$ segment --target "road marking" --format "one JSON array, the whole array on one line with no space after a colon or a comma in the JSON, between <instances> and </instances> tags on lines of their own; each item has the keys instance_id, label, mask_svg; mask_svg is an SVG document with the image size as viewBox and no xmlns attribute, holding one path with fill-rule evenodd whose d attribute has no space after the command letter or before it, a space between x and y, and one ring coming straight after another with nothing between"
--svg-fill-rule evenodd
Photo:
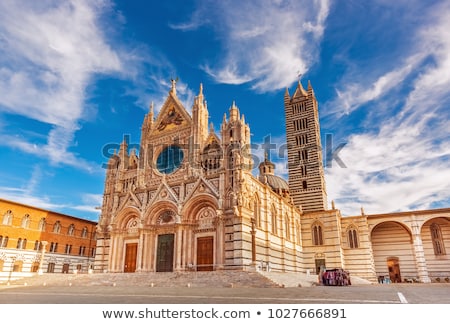
<instances>
[{"instance_id":1,"label":"road marking","mask_svg":"<svg viewBox=\"0 0 450 324\"><path fill-rule=\"evenodd\" d=\"M114 294L114 295L98 293L45 293L41 292L37 293L31 292L16 292L12 293L16 296L20 295L27 296L37 295L38 296L44 296L46 295L54 297L58 296L63 297L102 297L105 301L108 297L113 299L118 297L127 298L145 298L168 299L176 298L189 300L191 302L194 300L216 300L220 303L225 303L224 301L230 301L234 303L238 300L256 302L266 302L268 301L272 303L275 301L282 303L341 303L356 303L360 304L363 303L372 304L370 303L379 304L398 304L398 301L380 300L350 299L324 298L301 298L291 297L293 298L285 297L262 297L240 296L209 296L187 295L139 294Z\"/></svg>"},{"instance_id":2,"label":"road marking","mask_svg":"<svg viewBox=\"0 0 450 324\"><path fill-rule=\"evenodd\" d=\"M399 292L397 293L401 303L403 304L407 304L408 302L405 297L401 292Z\"/></svg>"}]
</instances>

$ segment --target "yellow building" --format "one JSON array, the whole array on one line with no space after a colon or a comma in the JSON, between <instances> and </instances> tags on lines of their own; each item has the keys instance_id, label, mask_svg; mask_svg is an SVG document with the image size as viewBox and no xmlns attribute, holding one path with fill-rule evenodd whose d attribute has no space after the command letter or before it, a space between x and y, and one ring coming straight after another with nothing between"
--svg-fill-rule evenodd
<instances>
[{"instance_id":1,"label":"yellow building","mask_svg":"<svg viewBox=\"0 0 450 324\"><path fill-rule=\"evenodd\" d=\"M0 281L6 281L26 275L30 275L39 271L44 272L72 272L77 271L86 272L90 269L95 257L95 230L98 223L11 201L0 199Z\"/></svg>"},{"instance_id":2,"label":"yellow building","mask_svg":"<svg viewBox=\"0 0 450 324\"><path fill-rule=\"evenodd\" d=\"M416 280L423 282L450 277L450 258L446 251L450 248L450 209L418 211L380 215L363 215L343 217L334 204L328 205L322 158L318 105L311 83L305 91L300 81L291 97L287 88L284 97L288 158L289 182L275 175L274 165L267 157L259 166L259 175L254 177L250 137L250 127L234 101L223 118L219 135L208 123L208 111L202 87L194 101L191 115L185 109L176 94L176 84L174 80L169 93L158 115L154 116L152 105L143 122L139 151L129 149L125 141L110 159L106 175L103 204L97 232L98 236L95 271L123 272L210 271L225 269L250 269L292 272L319 272L321 268L343 268L352 274L376 282L382 276L394 281Z\"/></svg>"}]
</instances>

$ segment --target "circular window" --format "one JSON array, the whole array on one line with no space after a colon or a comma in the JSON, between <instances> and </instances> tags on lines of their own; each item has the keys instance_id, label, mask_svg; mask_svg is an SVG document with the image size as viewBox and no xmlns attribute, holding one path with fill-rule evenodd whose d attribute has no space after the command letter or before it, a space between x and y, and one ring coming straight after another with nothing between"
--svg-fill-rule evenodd
<instances>
[{"instance_id":1,"label":"circular window","mask_svg":"<svg viewBox=\"0 0 450 324\"><path fill-rule=\"evenodd\" d=\"M163 173L168 174L173 172L180 167L184 157L183 150L178 146L168 146L162 150L158 157L156 162L156 166L159 172Z\"/></svg>"}]
</instances>

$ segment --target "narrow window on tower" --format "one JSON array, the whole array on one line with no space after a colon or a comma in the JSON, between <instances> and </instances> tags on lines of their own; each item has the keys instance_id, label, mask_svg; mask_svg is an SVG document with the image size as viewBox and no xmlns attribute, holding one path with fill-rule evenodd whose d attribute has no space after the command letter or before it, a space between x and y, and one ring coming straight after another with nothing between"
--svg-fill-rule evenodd
<instances>
[{"instance_id":1,"label":"narrow window on tower","mask_svg":"<svg viewBox=\"0 0 450 324\"><path fill-rule=\"evenodd\" d=\"M305 179L303 182L302 180L302 185L303 189L307 189L307 182Z\"/></svg>"},{"instance_id":2,"label":"narrow window on tower","mask_svg":"<svg viewBox=\"0 0 450 324\"><path fill-rule=\"evenodd\" d=\"M308 166L304 165L302 166L301 167L301 174L303 177L307 176L307 167Z\"/></svg>"}]
</instances>

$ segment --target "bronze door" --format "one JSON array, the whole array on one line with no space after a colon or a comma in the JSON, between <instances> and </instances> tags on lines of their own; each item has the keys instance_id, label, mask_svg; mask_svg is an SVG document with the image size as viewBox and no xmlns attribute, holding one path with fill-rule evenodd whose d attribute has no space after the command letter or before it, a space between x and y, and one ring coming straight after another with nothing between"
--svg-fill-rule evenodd
<instances>
[{"instance_id":1,"label":"bronze door","mask_svg":"<svg viewBox=\"0 0 450 324\"><path fill-rule=\"evenodd\" d=\"M213 266L214 262L213 257L213 239L212 235L207 237L201 237L197 238L197 271L213 271Z\"/></svg>"},{"instance_id":2,"label":"bronze door","mask_svg":"<svg viewBox=\"0 0 450 324\"><path fill-rule=\"evenodd\" d=\"M156 263L156 272L172 272L173 270L174 243L174 234L164 234L158 236L157 254Z\"/></svg>"},{"instance_id":3,"label":"bronze door","mask_svg":"<svg viewBox=\"0 0 450 324\"><path fill-rule=\"evenodd\" d=\"M389 258L387 261L387 263L389 274L390 279L392 283L401 283L401 276L400 272L399 259L397 258Z\"/></svg>"},{"instance_id":4,"label":"bronze door","mask_svg":"<svg viewBox=\"0 0 450 324\"><path fill-rule=\"evenodd\" d=\"M137 252L138 243L128 243L127 245L126 243L125 261L124 268L124 272L135 272L136 268Z\"/></svg>"}]
</instances>

